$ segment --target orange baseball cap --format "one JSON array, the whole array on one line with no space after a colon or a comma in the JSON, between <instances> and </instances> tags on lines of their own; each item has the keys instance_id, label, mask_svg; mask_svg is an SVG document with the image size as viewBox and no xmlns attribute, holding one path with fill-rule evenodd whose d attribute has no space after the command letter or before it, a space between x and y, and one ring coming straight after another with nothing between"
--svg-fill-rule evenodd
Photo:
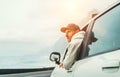
<instances>
[{"instance_id":1,"label":"orange baseball cap","mask_svg":"<svg viewBox=\"0 0 120 77\"><path fill-rule=\"evenodd\" d=\"M63 27L60 29L62 33L63 31L65 33L66 30L80 30L80 27L77 25L73 23L69 24L68 23L67 27Z\"/></svg>"}]
</instances>

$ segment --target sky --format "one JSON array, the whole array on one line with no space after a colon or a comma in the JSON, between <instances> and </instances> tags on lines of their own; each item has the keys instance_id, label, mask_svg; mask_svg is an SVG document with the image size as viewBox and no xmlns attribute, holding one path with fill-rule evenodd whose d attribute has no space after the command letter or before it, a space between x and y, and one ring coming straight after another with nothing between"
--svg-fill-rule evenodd
<instances>
[{"instance_id":1,"label":"sky","mask_svg":"<svg viewBox=\"0 0 120 77\"><path fill-rule=\"evenodd\" d=\"M44 45L42 46L47 46L54 45L54 44L60 37L64 35L59 30L61 26L65 26L69 23L75 23L79 25L80 22L88 13L90 11L93 9L98 9L96 10L100 11L106 8L112 4L113 3L117 1L118 0L98 0L100 1L92 0L0 0L0 41L14 41L29 42L33 43L34 42L39 44L40 43Z\"/></svg>"}]
</instances>

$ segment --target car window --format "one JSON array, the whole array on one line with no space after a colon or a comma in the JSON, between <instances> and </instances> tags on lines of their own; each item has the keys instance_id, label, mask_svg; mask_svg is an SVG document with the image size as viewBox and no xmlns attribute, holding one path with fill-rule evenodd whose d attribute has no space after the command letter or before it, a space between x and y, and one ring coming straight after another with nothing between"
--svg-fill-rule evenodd
<instances>
[{"instance_id":1,"label":"car window","mask_svg":"<svg viewBox=\"0 0 120 77\"><path fill-rule=\"evenodd\" d=\"M120 48L120 34L119 36L120 32L120 5L118 5L118 6L112 9L100 17L94 21L94 24L92 32L94 33L94 38L98 39L94 42L92 42L89 46L88 44L89 50L89 56L92 55L103 52L108 52L112 50L114 50Z\"/></svg>"}]
</instances>

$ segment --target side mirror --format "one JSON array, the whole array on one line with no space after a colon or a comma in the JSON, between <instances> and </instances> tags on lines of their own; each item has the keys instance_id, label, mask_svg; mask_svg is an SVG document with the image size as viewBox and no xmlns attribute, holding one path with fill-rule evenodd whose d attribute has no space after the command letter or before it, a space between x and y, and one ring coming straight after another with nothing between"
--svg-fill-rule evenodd
<instances>
[{"instance_id":1,"label":"side mirror","mask_svg":"<svg viewBox=\"0 0 120 77\"><path fill-rule=\"evenodd\" d=\"M59 52L52 52L50 55L49 59L57 64L60 64L60 58L61 56Z\"/></svg>"}]
</instances>

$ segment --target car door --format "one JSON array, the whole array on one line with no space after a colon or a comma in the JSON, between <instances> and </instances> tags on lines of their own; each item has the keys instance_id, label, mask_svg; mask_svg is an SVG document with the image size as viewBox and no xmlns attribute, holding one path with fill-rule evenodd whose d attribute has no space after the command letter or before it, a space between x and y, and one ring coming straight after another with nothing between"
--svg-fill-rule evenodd
<instances>
[{"instance_id":1,"label":"car door","mask_svg":"<svg viewBox=\"0 0 120 77\"><path fill-rule=\"evenodd\" d=\"M80 60L74 64L73 69L73 77L120 77L120 2L117 2L119 3L104 12L97 17L93 20L93 24L88 28L90 28L87 34L88 38L87 36L88 39L86 39L86 47L84 52L89 53L87 57L81 60Z\"/></svg>"},{"instance_id":2,"label":"car door","mask_svg":"<svg viewBox=\"0 0 120 77\"><path fill-rule=\"evenodd\" d=\"M51 77L73 77L72 74L71 70L66 70L63 68L59 68L58 64L53 71L51 75Z\"/></svg>"}]
</instances>

